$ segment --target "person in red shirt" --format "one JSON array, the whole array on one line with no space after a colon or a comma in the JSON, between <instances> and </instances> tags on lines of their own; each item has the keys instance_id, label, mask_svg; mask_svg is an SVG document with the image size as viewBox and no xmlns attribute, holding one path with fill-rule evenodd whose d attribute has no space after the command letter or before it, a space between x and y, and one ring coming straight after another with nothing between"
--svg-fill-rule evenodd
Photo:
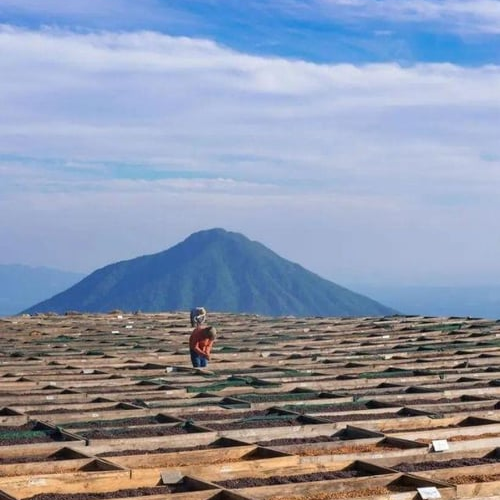
<instances>
[{"instance_id":1,"label":"person in red shirt","mask_svg":"<svg viewBox=\"0 0 500 500\"><path fill-rule=\"evenodd\" d=\"M198 368L203 368L207 366L207 363L210 358L211 350L217 333L214 327L199 328L199 326L194 329L190 336L189 340L190 354L193 367Z\"/></svg>"}]
</instances>

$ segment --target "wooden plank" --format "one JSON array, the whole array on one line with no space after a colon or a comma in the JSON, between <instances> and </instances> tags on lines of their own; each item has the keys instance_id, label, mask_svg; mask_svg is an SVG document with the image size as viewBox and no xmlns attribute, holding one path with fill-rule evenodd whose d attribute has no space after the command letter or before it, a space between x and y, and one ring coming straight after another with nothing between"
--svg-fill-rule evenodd
<instances>
[{"instance_id":1,"label":"wooden plank","mask_svg":"<svg viewBox=\"0 0 500 500\"><path fill-rule=\"evenodd\" d=\"M445 500L457 498L455 489L442 483L430 481L406 475L393 474L381 476L371 477L368 483L366 478L358 478L347 480L341 480L321 481L249 488L238 490L242 493L258 500L262 500L274 497L284 499L290 497L308 499L314 499L315 495L328 492L333 494L337 492L341 494L347 492L352 492L348 498L364 498L392 500L415 500L418 486L435 486ZM386 488L388 492L382 495L376 493L377 488ZM358 497L353 493L357 490L360 492ZM375 492L371 494L366 493L370 490ZM409 488L406 492L400 489Z\"/></svg>"}]
</instances>

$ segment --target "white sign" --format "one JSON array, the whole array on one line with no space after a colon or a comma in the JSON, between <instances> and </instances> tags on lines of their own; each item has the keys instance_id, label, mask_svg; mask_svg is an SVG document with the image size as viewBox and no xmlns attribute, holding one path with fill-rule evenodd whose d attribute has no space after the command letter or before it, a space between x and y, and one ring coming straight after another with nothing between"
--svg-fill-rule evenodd
<instances>
[{"instance_id":1,"label":"white sign","mask_svg":"<svg viewBox=\"0 0 500 500\"><path fill-rule=\"evenodd\" d=\"M433 439L432 444L434 451L438 452L445 451L449 449L449 445L446 439L442 439L444 440L434 440Z\"/></svg>"},{"instance_id":2,"label":"white sign","mask_svg":"<svg viewBox=\"0 0 500 500\"><path fill-rule=\"evenodd\" d=\"M35 478L33 479L29 479L28 481L28 485L39 486L44 486L47 484L47 480L43 478Z\"/></svg>"},{"instance_id":3,"label":"white sign","mask_svg":"<svg viewBox=\"0 0 500 500\"><path fill-rule=\"evenodd\" d=\"M183 478L183 474L179 471L174 471L176 470L172 471L162 471L161 473L161 477L163 484L174 484L179 483Z\"/></svg>"},{"instance_id":4,"label":"white sign","mask_svg":"<svg viewBox=\"0 0 500 500\"><path fill-rule=\"evenodd\" d=\"M441 497L440 493L437 489L436 487L419 487L421 488L417 488L417 490L422 500L435 499L440 499Z\"/></svg>"}]
</instances>

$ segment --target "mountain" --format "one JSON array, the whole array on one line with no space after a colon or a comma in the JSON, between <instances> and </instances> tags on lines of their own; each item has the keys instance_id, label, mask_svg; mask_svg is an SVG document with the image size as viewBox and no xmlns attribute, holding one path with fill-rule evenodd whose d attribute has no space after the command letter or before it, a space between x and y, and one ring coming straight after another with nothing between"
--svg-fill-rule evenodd
<instances>
[{"instance_id":1,"label":"mountain","mask_svg":"<svg viewBox=\"0 0 500 500\"><path fill-rule=\"evenodd\" d=\"M0 265L0 316L13 315L35 303L62 291L73 285L85 276L82 274L74 273L43 267L31 267L23 265Z\"/></svg>"},{"instance_id":2,"label":"mountain","mask_svg":"<svg viewBox=\"0 0 500 500\"><path fill-rule=\"evenodd\" d=\"M31 313L52 311L61 313L70 310L92 312L105 312L115 309L130 311L139 310L146 312L188 310L194 306L204 306L213 311L255 313L274 316L283 315L310 316L376 316L392 314L394 311L364 296L357 294L326 280L296 264L282 258L261 244L250 240L243 235L219 229L212 229L194 233L182 242L163 252L109 265L96 271L68 290L30 308L26 312Z\"/></svg>"},{"instance_id":3,"label":"mountain","mask_svg":"<svg viewBox=\"0 0 500 500\"><path fill-rule=\"evenodd\" d=\"M404 314L413 314L433 316L445 316L478 317L494 319L500 318L500 285L454 286L398 286L364 285L352 285L358 290L393 307Z\"/></svg>"}]
</instances>

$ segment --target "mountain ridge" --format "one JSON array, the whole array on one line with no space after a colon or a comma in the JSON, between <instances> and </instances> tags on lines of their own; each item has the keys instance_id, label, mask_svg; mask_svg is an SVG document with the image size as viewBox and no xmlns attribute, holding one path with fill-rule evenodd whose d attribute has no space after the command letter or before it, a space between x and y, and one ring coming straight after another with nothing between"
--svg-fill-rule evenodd
<instances>
[{"instance_id":1,"label":"mountain ridge","mask_svg":"<svg viewBox=\"0 0 500 500\"><path fill-rule=\"evenodd\" d=\"M394 310L327 280L280 256L262 244L251 240L241 234L217 228L195 232L177 244L160 252L110 264L97 270L69 289L26 310L27 313L74 310L85 312L104 312L115 309L150 312L185 310L197 305L203 305L213 311L253 313L275 316L289 315L302 316L376 316L394 314Z\"/></svg>"},{"instance_id":2,"label":"mountain ridge","mask_svg":"<svg viewBox=\"0 0 500 500\"><path fill-rule=\"evenodd\" d=\"M0 316L14 315L34 303L42 300L66 289L77 282L82 279L85 275L81 273L71 272L48 267L42 267L30 266L22 264L0 264Z\"/></svg>"}]
</instances>

